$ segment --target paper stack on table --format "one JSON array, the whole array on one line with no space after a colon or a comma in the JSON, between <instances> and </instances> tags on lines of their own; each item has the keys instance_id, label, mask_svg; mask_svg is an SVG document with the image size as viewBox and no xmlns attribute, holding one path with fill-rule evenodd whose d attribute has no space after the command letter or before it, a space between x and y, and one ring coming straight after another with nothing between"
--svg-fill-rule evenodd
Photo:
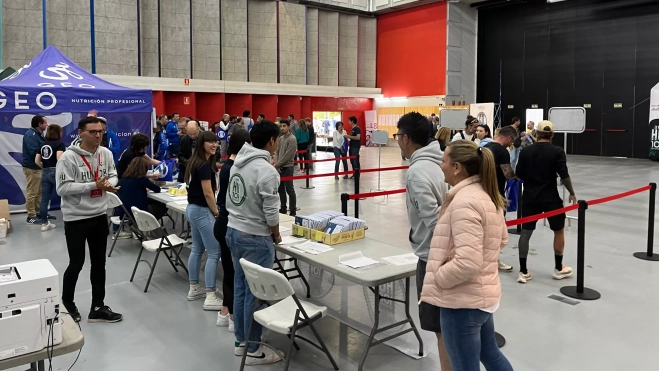
<instances>
[{"instance_id":1,"label":"paper stack on table","mask_svg":"<svg viewBox=\"0 0 659 371\"><path fill-rule=\"evenodd\" d=\"M401 266L406 265L417 264L418 260L418 256L413 253L404 254L400 255L381 258L382 260L395 266Z\"/></svg>"},{"instance_id":2,"label":"paper stack on table","mask_svg":"<svg viewBox=\"0 0 659 371\"><path fill-rule=\"evenodd\" d=\"M329 221L335 218L343 215L342 213L330 210L326 210L312 214L308 216L299 215L295 217L295 224L302 226L306 228L317 229L325 229Z\"/></svg>"},{"instance_id":3,"label":"paper stack on table","mask_svg":"<svg viewBox=\"0 0 659 371\"><path fill-rule=\"evenodd\" d=\"M314 242L305 240L306 242L298 244L292 245L291 248L302 252L311 254L315 255L330 251L334 249L329 246Z\"/></svg>"},{"instance_id":4,"label":"paper stack on table","mask_svg":"<svg viewBox=\"0 0 659 371\"><path fill-rule=\"evenodd\" d=\"M339 255L339 263L355 269L380 263L372 258L364 257L360 249L360 251Z\"/></svg>"},{"instance_id":5,"label":"paper stack on table","mask_svg":"<svg viewBox=\"0 0 659 371\"><path fill-rule=\"evenodd\" d=\"M364 227L365 221L363 220L345 216L341 216L330 220L325 229L325 233L332 234L337 234L343 232L355 230L359 229Z\"/></svg>"},{"instance_id":6,"label":"paper stack on table","mask_svg":"<svg viewBox=\"0 0 659 371\"><path fill-rule=\"evenodd\" d=\"M299 238L292 236L284 236L283 235L282 240L279 244L280 245L285 245L300 244L306 242L307 242L307 240L303 238Z\"/></svg>"}]
</instances>

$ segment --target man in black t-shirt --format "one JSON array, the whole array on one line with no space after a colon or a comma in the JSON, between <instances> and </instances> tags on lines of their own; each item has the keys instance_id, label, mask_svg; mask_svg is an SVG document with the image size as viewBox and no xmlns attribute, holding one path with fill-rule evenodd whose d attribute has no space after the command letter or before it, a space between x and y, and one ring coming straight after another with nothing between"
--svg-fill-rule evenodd
<instances>
[{"instance_id":1,"label":"man in black t-shirt","mask_svg":"<svg viewBox=\"0 0 659 371\"><path fill-rule=\"evenodd\" d=\"M524 188L522 198L522 216L526 217L563 208L563 201L559 195L556 180L557 174L561 179L563 184L570 193L569 200L572 204L577 201L568 171L565 152L561 148L550 144L554 134L553 124L549 121L543 121L538 124L537 133L537 143L521 151L516 170L518 177L524 181ZM551 229L554 233L555 267L553 277L558 280L572 276L572 269L562 264L565 241L564 230L566 215L563 213L558 215L547 218ZM525 283L532 278L526 266L530 239L537 222L523 223L519 244L519 250L520 270L518 282Z\"/></svg>"},{"instance_id":2,"label":"man in black t-shirt","mask_svg":"<svg viewBox=\"0 0 659 371\"><path fill-rule=\"evenodd\" d=\"M361 143L361 128L357 124L357 118L354 116L350 116L349 121L351 125L351 131L349 135L345 133L344 138L349 139L349 156L358 156L360 151ZM354 171L360 169L360 163L359 158L355 158L350 160ZM354 179L354 175L349 178Z\"/></svg>"},{"instance_id":3,"label":"man in black t-shirt","mask_svg":"<svg viewBox=\"0 0 659 371\"><path fill-rule=\"evenodd\" d=\"M502 127L494 141L488 143L483 147L490 149L494 156L496 168L497 182L500 194L505 197L505 189L506 179L515 179L515 173L510 163L510 155L507 148L512 144L517 137L517 132L512 126Z\"/></svg>"},{"instance_id":4,"label":"man in black t-shirt","mask_svg":"<svg viewBox=\"0 0 659 371\"><path fill-rule=\"evenodd\" d=\"M116 167L118 178L121 179L125 170L127 169L132 160L136 157L143 157L150 165L157 166L160 162L160 161L153 159L145 153L150 143L150 138L144 134L140 133L136 133L131 138L130 147L122 152L117 162ZM154 175L147 175L147 177L156 179L160 177L159 173Z\"/></svg>"}]
</instances>

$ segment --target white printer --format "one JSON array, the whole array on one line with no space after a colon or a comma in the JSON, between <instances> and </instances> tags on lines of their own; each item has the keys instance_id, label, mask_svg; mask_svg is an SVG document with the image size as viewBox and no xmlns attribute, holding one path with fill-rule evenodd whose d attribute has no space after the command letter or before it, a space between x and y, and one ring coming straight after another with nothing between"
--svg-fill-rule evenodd
<instances>
[{"instance_id":1,"label":"white printer","mask_svg":"<svg viewBox=\"0 0 659 371\"><path fill-rule=\"evenodd\" d=\"M62 342L61 319L55 318L60 309L60 298L58 273L49 260L43 259L0 266L0 360L9 358L41 350L48 346L56 345Z\"/></svg>"}]
</instances>

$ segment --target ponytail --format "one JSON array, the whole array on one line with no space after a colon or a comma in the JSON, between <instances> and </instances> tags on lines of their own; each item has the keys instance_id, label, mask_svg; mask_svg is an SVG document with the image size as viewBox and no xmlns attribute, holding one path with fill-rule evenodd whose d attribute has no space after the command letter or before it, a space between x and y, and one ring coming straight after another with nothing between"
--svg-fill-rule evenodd
<instances>
[{"instance_id":1,"label":"ponytail","mask_svg":"<svg viewBox=\"0 0 659 371\"><path fill-rule=\"evenodd\" d=\"M498 209L504 209L505 205L505 200L501 195L498 188L496 171L495 169L496 165L493 154L488 148L480 147L478 149L479 153L480 151L481 161L479 174L480 176L482 185L487 194L489 195L492 201Z\"/></svg>"},{"instance_id":2,"label":"ponytail","mask_svg":"<svg viewBox=\"0 0 659 371\"><path fill-rule=\"evenodd\" d=\"M448 144L451 149L450 156L452 161L462 164L466 171L469 177L479 175L482 186L496 207L503 210L505 206L505 201L499 192L495 168L496 166L493 154L489 149L479 146L473 142L465 140L459 140Z\"/></svg>"}]
</instances>

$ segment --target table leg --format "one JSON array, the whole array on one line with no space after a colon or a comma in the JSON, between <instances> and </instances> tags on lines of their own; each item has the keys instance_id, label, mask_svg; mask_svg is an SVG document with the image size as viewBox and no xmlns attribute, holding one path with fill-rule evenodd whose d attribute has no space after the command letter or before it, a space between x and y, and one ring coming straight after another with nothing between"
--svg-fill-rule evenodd
<instances>
[{"instance_id":1,"label":"table leg","mask_svg":"<svg viewBox=\"0 0 659 371\"><path fill-rule=\"evenodd\" d=\"M37 362L37 371L46 371L45 364L44 360L41 360Z\"/></svg>"},{"instance_id":2,"label":"table leg","mask_svg":"<svg viewBox=\"0 0 659 371\"><path fill-rule=\"evenodd\" d=\"M360 362L358 367L358 371L362 371L368 353L370 349L373 344L374 337L378 330L379 322L380 300L380 293L379 286L376 286L373 291L374 293L374 323L365 348Z\"/></svg>"},{"instance_id":3,"label":"table leg","mask_svg":"<svg viewBox=\"0 0 659 371\"><path fill-rule=\"evenodd\" d=\"M30 363L30 368L27 370L25 371L38 371L37 367L38 367L36 362L32 362L34 363Z\"/></svg>"},{"instance_id":4,"label":"table leg","mask_svg":"<svg viewBox=\"0 0 659 371\"><path fill-rule=\"evenodd\" d=\"M405 289L405 313L408 320L413 330L415 335L419 342L419 356L423 356L423 341L419 332L415 324L410 315L409 309L410 307L410 277L407 277L405 283L406 288Z\"/></svg>"}]
</instances>

